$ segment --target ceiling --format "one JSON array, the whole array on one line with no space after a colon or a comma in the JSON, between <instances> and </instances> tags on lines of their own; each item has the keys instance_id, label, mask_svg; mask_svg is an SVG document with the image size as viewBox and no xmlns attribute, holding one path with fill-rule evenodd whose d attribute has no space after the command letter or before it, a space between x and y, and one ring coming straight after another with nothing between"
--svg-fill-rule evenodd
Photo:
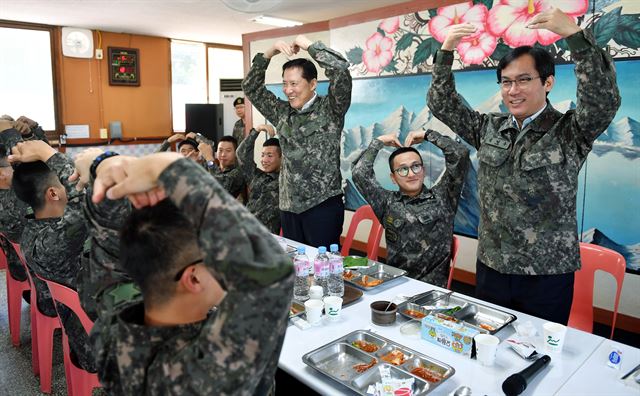
<instances>
[{"instance_id":1,"label":"ceiling","mask_svg":"<svg viewBox=\"0 0 640 396\"><path fill-rule=\"evenodd\" d=\"M241 34L275 28L254 23L249 19L262 14L277 17L297 20L305 23L316 22L403 2L408 0L172 0L0 0L0 19L64 26L78 27L104 31L132 33L196 41L234 45L242 45ZM240 12L227 7L223 1L235 8L242 7L264 7L269 9L262 12Z\"/></svg>"}]
</instances>

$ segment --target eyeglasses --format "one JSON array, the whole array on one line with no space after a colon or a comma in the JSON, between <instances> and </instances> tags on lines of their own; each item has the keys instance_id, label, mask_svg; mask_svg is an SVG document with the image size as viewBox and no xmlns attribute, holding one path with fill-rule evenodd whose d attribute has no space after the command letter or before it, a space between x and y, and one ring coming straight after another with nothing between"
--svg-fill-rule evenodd
<instances>
[{"instance_id":1,"label":"eyeglasses","mask_svg":"<svg viewBox=\"0 0 640 396\"><path fill-rule=\"evenodd\" d=\"M410 169L415 175L422 173L423 169L423 164L416 163L408 167L407 166L403 166L396 169L393 171L396 173L400 176L404 177L408 176Z\"/></svg>"},{"instance_id":2,"label":"eyeglasses","mask_svg":"<svg viewBox=\"0 0 640 396\"><path fill-rule=\"evenodd\" d=\"M175 275L174 280L174 281L179 282L183 274L190 266L203 262L203 259L201 258L199 259L194 261L190 263L184 267Z\"/></svg>"},{"instance_id":3,"label":"eyeglasses","mask_svg":"<svg viewBox=\"0 0 640 396\"><path fill-rule=\"evenodd\" d=\"M497 82L501 87L501 88L505 90L509 90L513 86L514 82L518 88L525 88L534 80L543 78L540 76L536 77L532 77L526 76L528 77L520 77L514 80L504 79Z\"/></svg>"}]
</instances>

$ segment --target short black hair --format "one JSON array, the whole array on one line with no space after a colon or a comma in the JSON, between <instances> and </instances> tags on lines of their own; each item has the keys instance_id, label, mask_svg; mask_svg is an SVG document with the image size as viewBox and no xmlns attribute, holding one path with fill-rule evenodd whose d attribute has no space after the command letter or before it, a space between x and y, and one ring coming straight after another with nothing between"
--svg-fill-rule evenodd
<instances>
[{"instance_id":1,"label":"short black hair","mask_svg":"<svg viewBox=\"0 0 640 396\"><path fill-rule=\"evenodd\" d=\"M177 273L196 258L200 254L197 242L197 235L193 224L168 198L153 206L133 210L124 223L120 234L120 261L123 268L132 279L141 288L146 306L156 306L170 299L173 295L177 285L175 278Z\"/></svg>"},{"instance_id":2,"label":"short black hair","mask_svg":"<svg viewBox=\"0 0 640 396\"><path fill-rule=\"evenodd\" d=\"M48 188L60 184L57 174L48 167L47 164L41 161L36 161L18 164L15 168L12 183L12 187L17 197L24 202L31 206L35 212L43 208L45 204L45 194Z\"/></svg>"},{"instance_id":3,"label":"short black hair","mask_svg":"<svg viewBox=\"0 0 640 396\"><path fill-rule=\"evenodd\" d=\"M184 144L193 146L196 151L200 151L198 149L198 145L199 145L197 141L191 138L187 138L179 142L177 148L178 146L178 151Z\"/></svg>"},{"instance_id":4,"label":"short black hair","mask_svg":"<svg viewBox=\"0 0 640 396\"><path fill-rule=\"evenodd\" d=\"M423 161L421 156L417 149L416 149L412 147L402 147L397 149L390 155L389 160L389 167L392 173L394 171L393 162L396 156L400 155L401 154L409 152L413 152L417 154L420 159L420 163L423 164Z\"/></svg>"},{"instance_id":5,"label":"short black hair","mask_svg":"<svg viewBox=\"0 0 640 396\"><path fill-rule=\"evenodd\" d=\"M237 139L234 137L229 135L225 135L220 138L219 143L224 142L231 142L233 145L235 150L237 149L238 143Z\"/></svg>"},{"instance_id":6,"label":"short black hair","mask_svg":"<svg viewBox=\"0 0 640 396\"><path fill-rule=\"evenodd\" d=\"M263 147L277 147L278 154L281 156L282 154L281 148L280 146L279 139L275 138L269 138L263 143Z\"/></svg>"},{"instance_id":7,"label":"short black hair","mask_svg":"<svg viewBox=\"0 0 640 396\"><path fill-rule=\"evenodd\" d=\"M512 50L500 60L496 70L498 82L500 82L502 78L502 70L506 68L511 62L525 55L530 55L534 60L536 70L539 74L541 83L544 84L548 77L555 75L555 66L553 58L548 51L541 48L528 46L520 46Z\"/></svg>"},{"instance_id":8,"label":"short black hair","mask_svg":"<svg viewBox=\"0 0 640 396\"><path fill-rule=\"evenodd\" d=\"M310 83L313 79L317 79L317 70L313 62L308 59L304 58L297 58L289 61L285 63L282 67L282 76L284 77L285 70L292 68L300 68L302 71L302 77Z\"/></svg>"}]
</instances>

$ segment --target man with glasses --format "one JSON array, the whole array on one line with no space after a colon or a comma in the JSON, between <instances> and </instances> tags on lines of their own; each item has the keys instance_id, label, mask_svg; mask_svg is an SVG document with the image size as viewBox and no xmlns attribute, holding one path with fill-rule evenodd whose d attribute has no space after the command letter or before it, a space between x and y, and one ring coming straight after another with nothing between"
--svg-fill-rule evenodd
<instances>
[{"instance_id":1,"label":"man with glasses","mask_svg":"<svg viewBox=\"0 0 640 396\"><path fill-rule=\"evenodd\" d=\"M461 143L455 141L432 130L410 132L405 141L405 148L401 145L395 133L384 135L372 140L371 145L353 162L352 175L354 183L370 205L385 229L388 256L387 260L388 264L406 270L410 277L442 287L446 287L448 278L451 246L453 235L453 223L462 187L469 164L468 149ZM445 159L445 170L437 183L430 189L424 186L425 171L422 159L418 151L410 146L425 141L431 142L443 151ZM389 157L390 175L392 182L398 186L399 191L390 191L383 188L377 180L374 169L375 159L383 146L398 147Z\"/></svg>"},{"instance_id":2,"label":"man with glasses","mask_svg":"<svg viewBox=\"0 0 640 396\"><path fill-rule=\"evenodd\" d=\"M434 115L470 144L477 148L479 161L478 182L480 198L480 217L476 275L476 294L480 298L559 323L567 323L573 296L574 272L580 268L580 262L576 215L577 176L594 142L612 121L620 104L614 65L607 53L599 49L590 32L582 30L573 20L557 8L537 14L530 22L528 29L545 29L566 39L574 61L577 80L577 108L563 114L554 109L546 98L555 83L553 59L545 50L526 46L515 48L500 61L497 70L498 82L507 113L480 114L466 107L456 91L452 72L453 50L462 38L476 33L471 24L453 25L436 57L431 86L428 95L428 105Z\"/></svg>"}]
</instances>

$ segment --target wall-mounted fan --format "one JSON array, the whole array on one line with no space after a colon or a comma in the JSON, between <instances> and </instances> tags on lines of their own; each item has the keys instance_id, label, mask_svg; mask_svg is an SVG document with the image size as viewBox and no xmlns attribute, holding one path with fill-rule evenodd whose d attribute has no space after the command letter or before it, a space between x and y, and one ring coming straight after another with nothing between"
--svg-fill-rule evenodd
<instances>
[{"instance_id":1,"label":"wall-mounted fan","mask_svg":"<svg viewBox=\"0 0 640 396\"><path fill-rule=\"evenodd\" d=\"M247 13L260 13L271 10L282 3L282 0L221 0L227 7L236 11Z\"/></svg>"},{"instance_id":2,"label":"wall-mounted fan","mask_svg":"<svg viewBox=\"0 0 640 396\"><path fill-rule=\"evenodd\" d=\"M93 58L93 35L91 30L78 28L66 27L62 27L62 51L64 56L79 58Z\"/></svg>"}]
</instances>

